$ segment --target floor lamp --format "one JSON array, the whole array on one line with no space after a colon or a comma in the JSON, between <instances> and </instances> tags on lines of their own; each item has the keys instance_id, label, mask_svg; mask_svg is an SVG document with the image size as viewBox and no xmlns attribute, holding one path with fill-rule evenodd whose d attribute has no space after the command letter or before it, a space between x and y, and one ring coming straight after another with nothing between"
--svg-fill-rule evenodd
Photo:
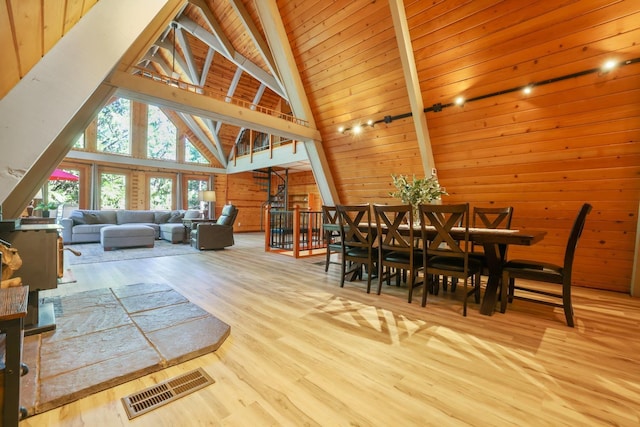
<instances>
[{"instance_id":1,"label":"floor lamp","mask_svg":"<svg viewBox=\"0 0 640 427\"><path fill-rule=\"evenodd\" d=\"M215 191L211 190L207 190L205 191L201 191L200 194L200 200L206 203L207 202L205 215L206 219L212 219L211 212L212 214L212 207L211 203L216 201L216 196Z\"/></svg>"}]
</instances>

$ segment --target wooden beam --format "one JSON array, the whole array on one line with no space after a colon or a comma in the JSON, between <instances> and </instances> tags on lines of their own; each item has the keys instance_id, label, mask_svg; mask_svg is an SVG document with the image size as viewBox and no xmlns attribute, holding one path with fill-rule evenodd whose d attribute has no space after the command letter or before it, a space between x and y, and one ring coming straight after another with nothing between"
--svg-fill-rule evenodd
<instances>
[{"instance_id":1,"label":"wooden beam","mask_svg":"<svg viewBox=\"0 0 640 427\"><path fill-rule=\"evenodd\" d=\"M276 2L272 0L255 2L258 13L262 20L262 24L279 72L287 93L291 95L288 100L295 116L305 119L315 128L315 122L286 32ZM339 203L338 194L320 138L292 138L291 139L304 141L305 146L322 199L324 204L334 204Z\"/></svg>"},{"instance_id":2,"label":"wooden beam","mask_svg":"<svg viewBox=\"0 0 640 427\"><path fill-rule=\"evenodd\" d=\"M221 51L225 56L231 56L234 50L232 43L228 39L223 29L205 1L203 0L189 0L189 2L200 8L203 16L209 24L220 45Z\"/></svg>"},{"instance_id":3,"label":"wooden beam","mask_svg":"<svg viewBox=\"0 0 640 427\"><path fill-rule=\"evenodd\" d=\"M168 163L162 160L146 159L134 158L115 154L90 152L71 150L66 157L68 159L89 161L101 163L124 165L129 167L142 166L151 167L161 169L167 169L176 170L184 172L200 172L210 174L225 174L224 169L204 165L188 164L179 164L174 162Z\"/></svg>"},{"instance_id":4,"label":"wooden beam","mask_svg":"<svg viewBox=\"0 0 640 427\"><path fill-rule=\"evenodd\" d=\"M259 30L251 18L249 13L244 5L241 1L234 0L230 0L230 4L235 10L246 29L249 36L253 41L254 45L261 55L282 89L285 90L284 86L281 82L281 80L278 75L274 59L270 49L267 43L261 35Z\"/></svg>"},{"instance_id":5,"label":"wooden beam","mask_svg":"<svg viewBox=\"0 0 640 427\"><path fill-rule=\"evenodd\" d=\"M177 21L181 26L195 37L199 39L210 47L216 50L236 65L241 68L250 75L267 86L281 97L288 99L287 95L282 89L278 80L273 76L258 66L238 52L234 50L228 53L222 46L218 39L210 32L185 16L181 16Z\"/></svg>"},{"instance_id":6,"label":"wooden beam","mask_svg":"<svg viewBox=\"0 0 640 427\"><path fill-rule=\"evenodd\" d=\"M161 105L179 111L198 116L219 120L241 127L251 128L262 132L275 134L291 139L309 140L320 139L320 134L317 129L301 125L293 122L216 99L177 88L145 78L118 71L116 71L108 78L108 83L118 88L118 93L125 97L156 105Z\"/></svg>"},{"instance_id":7,"label":"wooden beam","mask_svg":"<svg viewBox=\"0 0 640 427\"><path fill-rule=\"evenodd\" d=\"M421 91L419 78L416 67L411 40L406 17L403 0L389 0L389 4L394 25L395 32L404 75L412 112L413 120L420 150L423 168L425 176L430 176L436 173L435 165L431 143Z\"/></svg>"}]
</instances>

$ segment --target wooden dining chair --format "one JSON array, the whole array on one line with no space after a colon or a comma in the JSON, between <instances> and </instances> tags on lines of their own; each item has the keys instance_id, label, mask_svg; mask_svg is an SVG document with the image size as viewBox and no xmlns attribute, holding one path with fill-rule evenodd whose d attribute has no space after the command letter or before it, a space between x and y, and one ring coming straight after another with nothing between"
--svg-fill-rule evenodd
<instances>
[{"instance_id":1,"label":"wooden dining chair","mask_svg":"<svg viewBox=\"0 0 640 427\"><path fill-rule=\"evenodd\" d=\"M513 213L513 207L473 207L472 226L474 228L503 229L510 229ZM488 262L485 256L482 246L471 242L471 248L470 257L480 260L483 266L482 275L489 276ZM506 260L508 245L499 245L499 252L500 258L502 261Z\"/></svg>"},{"instance_id":2,"label":"wooden dining chair","mask_svg":"<svg viewBox=\"0 0 640 427\"><path fill-rule=\"evenodd\" d=\"M510 303L515 299L525 300L552 306L563 308L568 327L574 327L574 319L571 295L572 270L576 248L588 215L592 209L591 204L585 203L579 211L569 235L564 256L564 262L562 266L546 262L527 260L510 260L504 264L503 269L501 299L501 312L506 312L507 297ZM543 282L562 286L559 290L553 291L537 287L535 282ZM524 279L528 282L516 284L515 279ZM507 291L506 283L510 284ZM520 294L515 294L516 289Z\"/></svg>"},{"instance_id":3,"label":"wooden dining chair","mask_svg":"<svg viewBox=\"0 0 640 427\"><path fill-rule=\"evenodd\" d=\"M389 285L391 278L395 277L397 287L406 275L408 291L408 303L412 301L413 290L417 285L418 274L422 267L423 259L422 250L416 247L416 241L413 228L414 220L411 205L374 205L374 211L377 229L378 249L378 296L381 292L382 284L385 279Z\"/></svg>"},{"instance_id":4,"label":"wooden dining chair","mask_svg":"<svg viewBox=\"0 0 640 427\"><path fill-rule=\"evenodd\" d=\"M454 277L464 282L464 292L463 315L467 315L467 300L470 295L474 293L477 304L480 299L479 287L482 265L480 261L469 257L470 246L469 235L469 203L464 204L441 205L421 204L419 207L422 237L425 246L423 254L424 274L425 278L423 285L422 306L426 305L428 290L429 278L441 276ZM463 230L462 236L458 234L454 236L452 229L459 226ZM435 236L429 238L428 226L434 227L436 232ZM474 276L472 290L468 290L469 278Z\"/></svg>"},{"instance_id":5,"label":"wooden dining chair","mask_svg":"<svg viewBox=\"0 0 640 427\"><path fill-rule=\"evenodd\" d=\"M370 293L371 283L372 276L377 273L376 266L378 255L377 249L374 245L374 233L371 227L371 207L368 203L361 205L336 205L338 216L339 229L342 237L341 242L341 281L340 286L343 287L346 276L351 275L351 281L358 277L363 280L363 266L367 277L367 293Z\"/></svg>"},{"instance_id":6,"label":"wooden dining chair","mask_svg":"<svg viewBox=\"0 0 640 427\"><path fill-rule=\"evenodd\" d=\"M339 254L341 251L341 237L340 230L330 229L324 229L324 236L326 248L325 272L327 272L330 264L340 264L340 262L335 261L331 261L331 254ZM338 226L338 216L336 207L334 206L323 205L322 208L323 224L334 226Z\"/></svg>"}]
</instances>

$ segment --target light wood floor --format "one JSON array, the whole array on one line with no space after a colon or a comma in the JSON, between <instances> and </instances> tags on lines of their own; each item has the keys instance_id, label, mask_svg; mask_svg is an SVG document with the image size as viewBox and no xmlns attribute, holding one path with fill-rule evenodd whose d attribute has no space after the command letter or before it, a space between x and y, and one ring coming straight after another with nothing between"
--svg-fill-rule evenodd
<instances>
[{"instance_id":1,"label":"light wood floor","mask_svg":"<svg viewBox=\"0 0 640 427\"><path fill-rule=\"evenodd\" d=\"M566 328L561 311L517 300L504 315L480 316L477 305L472 303L468 317L461 317L461 300L448 294L430 297L426 308L419 307L420 292L411 305L406 302L406 290L384 286L382 295L366 294L363 283L346 283L342 290L338 283L339 265L332 265L326 274L320 257L297 259L262 251L263 234L238 234L234 248L190 255L73 266L77 283L61 285L52 294L146 282L166 282L192 301L231 325L231 335L216 352L22 421L20 426L279 426L316 425L320 426L531 425L603 425L638 426L640 422L640 300L625 295L575 288L576 328ZM119 398L198 367L204 368L217 383L129 422Z\"/></svg>"}]
</instances>

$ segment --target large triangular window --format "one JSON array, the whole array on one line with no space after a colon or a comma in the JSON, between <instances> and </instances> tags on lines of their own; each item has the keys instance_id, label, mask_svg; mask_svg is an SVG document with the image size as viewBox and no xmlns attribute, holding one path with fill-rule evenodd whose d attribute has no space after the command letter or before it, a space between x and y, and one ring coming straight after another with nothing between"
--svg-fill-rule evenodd
<instances>
[{"instance_id":1,"label":"large triangular window","mask_svg":"<svg viewBox=\"0 0 640 427\"><path fill-rule=\"evenodd\" d=\"M177 131L176 127L166 115L156 106L148 105L148 112L147 150L147 157L151 159L175 161L177 157L176 155L177 141Z\"/></svg>"},{"instance_id":2,"label":"large triangular window","mask_svg":"<svg viewBox=\"0 0 640 427\"><path fill-rule=\"evenodd\" d=\"M185 161L188 162L193 163L208 164L208 161L201 153L191 142L188 138L185 138Z\"/></svg>"}]
</instances>

